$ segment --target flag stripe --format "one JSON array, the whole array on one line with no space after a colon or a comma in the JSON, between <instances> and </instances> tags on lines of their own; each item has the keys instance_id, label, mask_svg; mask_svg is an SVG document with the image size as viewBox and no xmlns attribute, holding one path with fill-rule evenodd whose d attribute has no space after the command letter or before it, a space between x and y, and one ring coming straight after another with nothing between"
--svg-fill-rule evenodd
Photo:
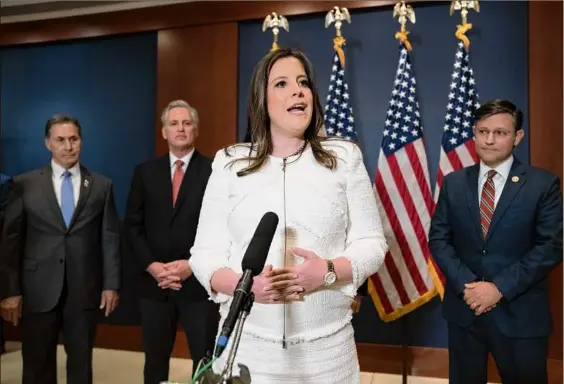
<instances>
[{"instance_id":1,"label":"flag stripe","mask_svg":"<svg viewBox=\"0 0 564 384\"><path fill-rule=\"evenodd\" d=\"M373 275L369 279L373 285L376 291L376 299L382 308L384 313L392 313L394 309L390 301L391 296L395 299L399 298L395 289L393 293L385 289L381 279L386 279L386 286L389 287L392 285L391 280L387 272L386 268L381 268L381 272L377 274ZM379 307L377 303L376 305L377 309Z\"/></svg>"},{"instance_id":2,"label":"flag stripe","mask_svg":"<svg viewBox=\"0 0 564 384\"><path fill-rule=\"evenodd\" d=\"M458 147L455 150L464 168L465 167L473 165L477 162L477 155L475 151L475 144L474 140L468 140L465 144Z\"/></svg>"},{"instance_id":3,"label":"flag stripe","mask_svg":"<svg viewBox=\"0 0 564 384\"><path fill-rule=\"evenodd\" d=\"M402 150L393 155L388 157L388 163L391 172L390 176L395 180L395 186L398 190L403 204L398 203L394 205L396 215L399 216L399 221L403 224L401 229L409 246L410 251L404 250L404 259L408 267L408 270L420 294L424 294L427 289L420 272L420 268L425 266L425 260L421 258L416 260L413 254L417 252L421 252L421 239L426 240L426 234L421 224L420 216L416 214L417 210L414 205L412 193L415 194L419 191L419 195L421 195L419 187L410 189L406 184L402 170L397 161L398 157L402 158L404 154ZM404 171L406 176L413 175L413 171L408 169ZM410 184L411 186L420 184L417 180L413 180L414 182ZM425 207L425 202L420 198L420 206Z\"/></svg>"},{"instance_id":4,"label":"flag stripe","mask_svg":"<svg viewBox=\"0 0 564 384\"><path fill-rule=\"evenodd\" d=\"M429 219L434 210L434 205L430 187L426 188L423 183L427 180L429 180L428 165L426 160L426 156L423 139L415 141L414 145L406 148L410 161L417 179L421 187L420 191L421 193L428 211ZM423 215L422 211L419 215Z\"/></svg>"},{"instance_id":5,"label":"flag stripe","mask_svg":"<svg viewBox=\"0 0 564 384\"><path fill-rule=\"evenodd\" d=\"M446 154L447 158L451 165L454 171L455 170L456 170L464 167L463 163L459 154L457 150L454 150L447 153ZM459 152L464 152L465 147L463 146L461 151Z\"/></svg>"},{"instance_id":6,"label":"flag stripe","mask_svg":"<svg viewBox=\"0 0 564 384\"><path fill-rule=\"evenodd\" d=\"M407 299L401 300L399 290L405 291L407 296L412 297L406 292L417 292L417 291L411 279L399 280L394 281L390 275L385 264L372 278L381 280L381 284L387 288L381 293L388 296L382 300L393 304L393 308L386 309L386 313L392 313L398 305L403 305L402 302L409 303ZM407 268L401 257L401 250L395 235L393 231L389 220L383 220L382 223L385 236L390 250L386 256L385 260L390 259L397 263L399 263L405 274L407 274ZM384 212L386 211L381 200L381 195L376 192L376 198L379 211ZM386 205L391 206L390 199L386 197ZM394 264L391 268L397 269ZM377 175L376 178L382 178ZM402 284L405 284L402 289Z\"/></svg>"},{"instance_id":7,"label":"flag stripe","mask_svg":"<svg viewBox=\"0 0 564 384\"><path fill-rule=\"evenodd\" d=\"M385 259L385 265L389 272L396 290L397 290L403 304L409 303L407 291L403 285L402 279L397 272L398 268L394 262L394 258L389 256L396 252L393 250L399 248L405 253L411 254L410 248L404 235L399 221L394 210L392 201L384 184L383 178L379 171L385 166L381 166L375 178L376 191L380 197L389 225L393 234L395 234L395 239L392 239L388 236L386 237L390 251ZM408 273L406 263L401 263L404 271Z\"/></svg>"},{"instance_id":8,"label":"flag stripe","mask_svg":"<svg viewBox=\"0 0 564 384\"><path fill-rule=\"evenodd\" d=\"M421 162L418 159L415 147L422 141L418 140L412 145L405 147L405 152L411 167L411 173L409 169L404 169L403 176L408 186L414 185L418 185L420 188L410 188L408 191L412 197L413 207L418 214L418 219L424 226L430 224L430 218L433 208L433 203L430 188L428 182L429 179L428 174L423 173ZM423 229L423 233L426 240L427 234ZM403 152L398 152L397 158L399 154L403 155Z\"/></svg>"}]
</instances>

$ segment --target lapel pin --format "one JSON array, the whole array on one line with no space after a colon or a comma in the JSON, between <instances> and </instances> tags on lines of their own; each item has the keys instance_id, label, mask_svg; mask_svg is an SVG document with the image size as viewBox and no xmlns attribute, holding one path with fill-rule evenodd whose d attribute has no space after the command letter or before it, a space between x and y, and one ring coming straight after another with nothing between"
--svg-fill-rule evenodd
<instances>
[{"instance_id":1,"label":"lapel pin","mask_svg":"<svg viewBox=\"0 0 564 384\"><path fill-rule=\"evenodd\" d=\"M519 177L517 176L513 176L512 179L513 182L516 183L519 181Z\"/></svg>"},{"instance_id":2,"label":"lapel pin","mask_svg":"<svg viewBox=\"0 0 564 384\"><path fill-rule=\"evenodd\" d=\"M87 179L85 179L83 184L86 189L89 185L89 180Z\"/></svg>"}]
</instances>

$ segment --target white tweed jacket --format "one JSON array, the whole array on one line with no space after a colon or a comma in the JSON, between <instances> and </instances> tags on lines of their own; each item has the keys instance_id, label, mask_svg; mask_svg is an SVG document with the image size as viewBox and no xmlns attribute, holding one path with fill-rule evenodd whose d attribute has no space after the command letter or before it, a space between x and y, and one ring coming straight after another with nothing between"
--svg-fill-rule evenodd
<instances>
[{"instance_id":1,"label":"white tweed jacket","mask_svg":"<svg viewBox=\"0 0 564 384\"><path fill-rule=\"evenodd\" d=\"M317 162L309 145L301 155L288 158L284 168L283 159L271 156L261 170L250 175L239 177L235 174L249 163L243 161L227 166L231 160L247 156L250 148L243 146L229 147L229 157L221 150L217 152L212 167L212 171L203 200L195 243L191 251L190 265L195 276L208 292L211 299L220 304L222 318L226 318L231 302L231 296L216 293L210 289L211 276L218 270L227 267L241 273L241 262L246 249L262 216L269 211L275 212L280 219L266 262L276 268L295 264L301 261L290 251L296 246L312 251L324 258L331 259L344 256L351 262L354 280L347 284L338 283L305 295L302 300L285 304L261 304L255 302L245 324L244 331L262 339L279 342L285 333L288 343L312 340L332 334L346 326L352 317L350 305L358 287L381 266L388 249L377 208L374 191L367 173L359 147L354 143L338 140L324 141L324 147L334 151L338 157L337 169L330 170Z\"/></svg>"}]
</instances>

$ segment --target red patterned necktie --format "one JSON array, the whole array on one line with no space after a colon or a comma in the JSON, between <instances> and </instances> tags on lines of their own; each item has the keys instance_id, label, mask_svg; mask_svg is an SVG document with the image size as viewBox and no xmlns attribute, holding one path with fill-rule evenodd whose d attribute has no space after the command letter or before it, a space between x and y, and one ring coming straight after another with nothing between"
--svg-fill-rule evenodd
<instances>
[{"instance_id":1,"label":"red patterned necktie","mask_svg":"<svg viewBox=\"0 0 564 384\"><path fill-rule=\"evenodd\" d=\"M487 179L482 189L480 205L480 217L482 233L484 239L486 238L491 222L493 216L495 204L495 186L493 181L493 177L498 173L494 170L490 170L488 173Z\"/></svg>"},{"instance_id":2,"label":"red patterned necktie","mask_svg":"<svg viewBox=\"0 0 564 384\"><path fill-rule=\"evenodd\" d=\"M184 174L183 168L183 161L178 159L175 163L176 166L172 182L173 202L173 206L176 206L175 205L183 178Z\"/></svg>"}]
</instances>

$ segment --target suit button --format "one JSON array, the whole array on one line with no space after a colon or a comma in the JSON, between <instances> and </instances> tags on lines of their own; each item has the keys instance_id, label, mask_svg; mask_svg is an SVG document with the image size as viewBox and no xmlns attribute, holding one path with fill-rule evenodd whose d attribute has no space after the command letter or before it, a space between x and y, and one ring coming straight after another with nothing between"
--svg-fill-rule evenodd
<instances>
[{"instance_id":1,"label":"suit button","mask_svg":"<svg viewBox=\"0 0 564 384\"><path fill-rule=\"evenodd\" d=\"M61 264L65 262L63 261L65 260L61 259L59 260Z\"/></svg>"}]
</instances>

